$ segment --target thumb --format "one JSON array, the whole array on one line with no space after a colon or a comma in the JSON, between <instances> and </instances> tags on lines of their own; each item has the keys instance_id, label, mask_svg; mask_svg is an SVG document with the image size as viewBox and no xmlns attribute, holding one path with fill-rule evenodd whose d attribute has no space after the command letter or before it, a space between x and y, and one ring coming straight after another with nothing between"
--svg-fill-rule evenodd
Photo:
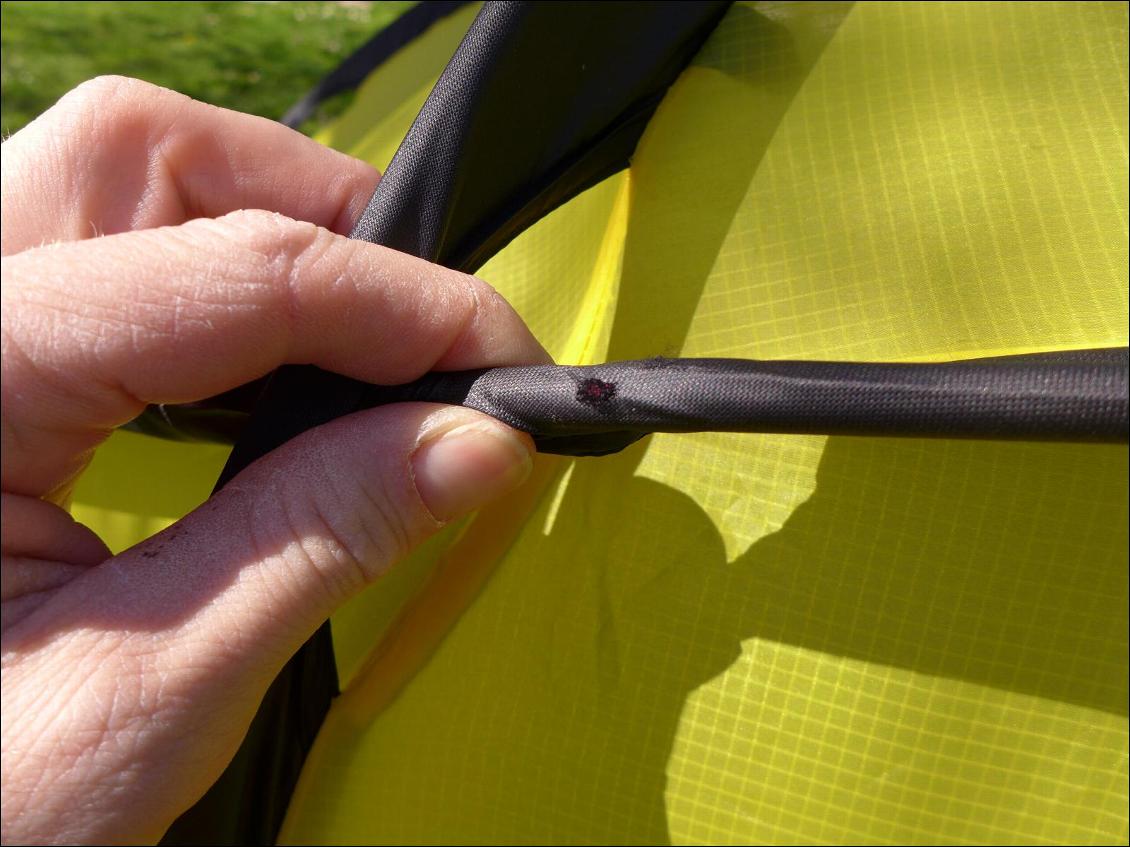
<instances>
[{"instance_id":1,"label":"thumb","mask_svg":"<svg viewBox=\"0 0 1130 847\"><path fill-rule=\"evenodd\" d=\"M211 785L235 752L268 685L289 656L342 603L442 525L519 485L532 467L531 438L471 409L411 402L360 412L308 431L245 469L201 507L163 532L76 577L5 634L5 655L21 657L5 670L5 688L67 705L65 709L23 708L17 755L48 763L53 796L84 796L90 803L53 810L60 830L91 839L116 838L143 819L165 827ZM54 745L57 737L101 740L73 753L97 765L96 789L89 770L62 763ZM100 808L96 832L83 809ZM55 719L69 721L65 733L51 730ZM52 682L50 691L41 690L46 667ZM23 671L40 674L21 686Z\"/></svg>"},{"instance_id":2,"label":"thumb","mask_svg":"<svg viewBox=\"0 0 1130 847\"><path fill-rule=\"evenodd\" d=\"M459 407L411 402L360 412L313 429L249 466L201 507L174 526L99 567L83 590L83 605L89 614L92 593L109 621L133 621L148 630L177 630L178 640L203 650L222 637L225 657L260 668L286 659L334 610L443 525L513 489L527 477L532 463L532 439L481 413Z\"/></svg>"}]
</instances>

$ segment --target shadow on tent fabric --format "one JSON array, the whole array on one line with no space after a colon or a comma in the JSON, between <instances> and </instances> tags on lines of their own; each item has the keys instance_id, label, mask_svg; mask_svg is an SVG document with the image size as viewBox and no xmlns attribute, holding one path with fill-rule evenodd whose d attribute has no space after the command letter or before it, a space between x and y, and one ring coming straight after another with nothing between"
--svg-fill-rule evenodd
<instances>
[{"instance_id":1,"label":"shadow on tent fabric","mask_svg":"<svg viewBox=\"0 0 1130 847\"><path fill-rule=\"evenodd\" d=\"M804 48L785 27L744 6L733 6L726 20L728 39L743 45L742 65L723 70L712 66L710 44L687 72L683 84L670 90L641 147L654 135L663 138L664 149L659 161L693 162L688 178L657 179L638 170L653 157L638 155L633 159L631 208L616 309L606 361L641 359L657 354L676 355L683 343L722 243L785 111L803 82L822 46ZM695 110L696 74L717 74L714 84L727 87L734 109L713 108L719 100L716 91ZM830 16L838 21L850 8L845 3ZM681 115L678 125L664 119L669 111ZM688 121L688 106L695 119Z\"/></svg>"},{"instance_id":2,"label":"shadow on tent fabric","mask_svg":"<svg viewBox=\"0 0 1130 847\"><path fill-rule=\"evenodd\" d=\"M880 721L868 738L873 758L843 740L844 770L814 781L855 798L846 783L858 779L859 793L888 793L893 841L922 837L922 810L985 788L990 779L974 777L903 799L896 779L867 770L899 757L881 752L904 739L907 760L948 752L979 732L1003 733L1001 715L963 723L969 700L926 692L934 707L902 715L897 695L864 697L870 685L905 685L905 673L885 683L882 668L913 672L940 685L975 686L1126 714L1126 572L1119 554L1126 544L1125 449L1083 446L834 438L825 441L812 495L774 532L732 558L711 518L689 495L638 475L651 438L613 457L575 461L550 530L537 533L545 512L535 515L487 594L459 623L463 637L447 642L389 709L333 751L332 768L366 787L314 789L295 819L306 824L324 813L346 840L530 843L671 843L670 779L733 778L709 758L726 748L748 775L746 782L705 788L703 820L735 819L735 840L752 832L740 809L791 802L798 793L773 787L802 778L815 759L788 748L808 740L796 731L807 709L827 705L829 681L813 674L809 699L771 682L809 669L779 667L786 653L815 666L821 656L848 657L870 665L844 691L861 693L847 721ZM808 72L807 48L766 17L735 6L746 65L739 74L717 71L707 49L657 113L632 166L631 207L607 360L680 353L715 261L780 117ZM741 660L754 663L731 703L713 704L718 736L680 762L676 744L694 744L678 728L711 682ZM695 108L705 74L732 94L733 110ZM689 171L655 180L639 169L652 162L692 162ZM1108 560L1086 561L1081 552L1105 536ZM1021 759L1028 749L993 737L987 742ZM921 736L915 720L938 722L936 734ZM298 842L312 835L298 823L288 836ZM828 739L847 732L829 719Z\"/></svg>"},{"instance_id":3,"label":"shadow on tent fabric","mask_svg":"<svg viewBox=\"0 0 1130 847\"><path fill-rule=\"evenodd\" d=\"M536 717L538 743L532 751L524 733L491 753L513 762L509 777L490 788L499 808L557 810L551 818L525 816L520 834L534 843L558 840L564 830L580 842L670 843L665 791L678 727L691 695L760 644L785 645L1122 715L1127 712L1127 681L1119 671L1127 651L1127 574L1118 553L1127 540L1126 453L1121 448L838 438L827 441L814 493L780 529L731 562L709 517L686 494L632 474L632 461L620 461L614 481L589 461L579 462L544 550L568 549L615 500L647 506L620 514L621 525L601 555L576 558L553 650L579 656L567 666L596 668L597 680L551 679L559 698L552 711ZM741 694L757 705L764 727L719 727L754 769L771 767L759 756L784 743L777 731L796 717L770 687ZM535 775L546 767L558 773L553 783L576 786L571 796L538 797L546 783ZM1103 536L1111 537L1105 560L1078 561ZM909 730L888 714L890 737L872 741L879 749ZM938 750L965 734L950 726L939 733ZM1062 505L1071 501L1096 504L1081 515ZM602 816L610 798L619 798L618 816ZM831 684L813 677L814 691ZM1000 731L986 718L985 733Z\"/></svg>"}]
</instances>

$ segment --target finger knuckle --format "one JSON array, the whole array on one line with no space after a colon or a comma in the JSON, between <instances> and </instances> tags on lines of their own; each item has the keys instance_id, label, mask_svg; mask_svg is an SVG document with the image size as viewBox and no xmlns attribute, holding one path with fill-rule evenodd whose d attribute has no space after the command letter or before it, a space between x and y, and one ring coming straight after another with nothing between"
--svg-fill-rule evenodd
<instances>
[{"instance_id":1,"label":"finger knuckle","mask_svg":"<svg viewBox=\"0 0 1130 847\"><path fill-rule=\"evenodd\" d=\"M124 109L135 107L138 103L154 97L168 94L167 90L137 79L116 75L102 75L83 82L70 91L60 100L59 105L70 112L111 118Z\"/></svg>"},{"instance_id":2,"label":"finger knuckle","mask_svg":"<svg viewBox=\"0 0 1130 847\"><path fill-rule=\"evenodd\" d=\"M187 100L184 96L144 81L123 76L105 75L85 81L60 98L57 104L39 119L48 130L49 143L63 143L75 145L75 151L89 158L91 149L112 149L118 145L146 138L150 127L163 122L163 117L175 112L175 100Z\"/></svg>"},{"instance_id":3,"label":"finger knuckle","mask_svg":"<svg viewBox=\"0 0 1130 847\"><path fill-rule=\"evenodd\" d=\"M475 310L480 315L484 315L502 310L509 310L510 306L502 295L490 284L475 276L469 276L469 286L473 291L475 299Z\"/></svg>"},{"instance_id":4,"label":"finger knuckle","mask_svg":"<svg viewBox=\"0 0 1130 847\"><path fill-rule=\"evenodd\" d=\"M340 445L323 444L316 438L301 438L286 462L286 478L284 483L265 485L266 478L256 479L254 474L240 480L232 496L246 496L251 507L248 513L256 554L263 558L282 552L290 567L276 571L299 584L313 582L336 605L373 581L411 548L414 537L412 513L382 482L383 472L361 457L350 467L343 466Z\"/></svg>"},{"instance_id":5,"label":"finger knuckle","mask_svg":"<svg viewBox=\"0 0 1130 847\"><path fill-rule=\"evenodd\" d=\"M74 94L93 97L103 100L109 99L124 94L142 91L157 91L162 90L157 86L139 79L117 74L104 74L92 78L81 83L72 90Z\"/></svg>"},{"instance_id":6,"label":"finger knuckle","mask_svg":"<svg viewBox=\"0 0 1130 847\"><path fill-rule=\"evenodd\" d=\"M309 266L329 250L335 238L332 234L312 223L296 220L280 214L261 210L245 210L228 214L220 223L228 229L234 241L250 252L263 271L263 277L269 284L272 301L278 304L280 314L289 315L289 324L294 331L305 311L302 284Z\"/></svg>"},{"instance_id":7,"label":"finger knuckle","mask_svg":"<svg viewBox=\"0 0 1130 847\"><path fill-rule=\"evenodd\" d=\"M262 210L249 209L232 212L219 219L217 223L247 248L271 262L284 262L288 265L292 264L319 238L319 227L312 223L296 220L279 213Z\"/></svg>"},{"instance_id":8,"label":"finger knuckle","mask_svg":"<svg viewBox=\"0 0 1130 847\"><path fill-rule=\"evenodd\" d=\"M459 301L455 313L460 317L452 323L453 333L446 348L450 352L457 352L472 344L479 330L498 307L497 302L502 298L491 286L474 276L460 273L460 284L453 289L458 292Z\"/></svg>"},{"instance_id":9,"label":"finger knuckle","mask_svg":"<svg viewBox=\"0 0 1130 847\"><path fill-rule=\"evenodd\" d=\"M313 570L330 595L339 602L375 580L390 563L400 558L409 547L407 534L398 515L394 514L389 500L382 496L371 496L354 484L325 479L318 492L309 498L305 507L288 515L289 528L303 559Z\"/></svg>"}]
</instances>

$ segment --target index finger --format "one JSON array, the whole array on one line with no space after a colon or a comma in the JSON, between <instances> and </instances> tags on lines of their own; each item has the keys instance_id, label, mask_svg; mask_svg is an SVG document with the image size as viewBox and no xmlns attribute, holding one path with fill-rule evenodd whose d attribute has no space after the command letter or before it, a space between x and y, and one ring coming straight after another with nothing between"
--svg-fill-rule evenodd
<instances>
[{"instance_id":1,"label":"index finger","mask_svg":"<svg viewBox=\"0 0 1130 847\"><path fill-rule=\"evenodd\" d=\"M31 496L62 494L110 429L135 417L147 403L180 403L211 396L253 380L286 363L308 363L367 382L391 384L409 381L429 371L543 362L549 359L514 310L489 286L475 278L387 248L347 238L262 210L191 222L178 227L121 234L88 242L50 245L4 259L0 289L3 353L0 389L3 399L3 490Z\"/></svg>"},{"instance_id":2,"label":"index finger","mask_svg":"<svg viewBox=\"0 0 1130 847\"><path fill-rule=\"evenodd\" d=\"M239 209L268 209L346 235L368 201L381 175L372 166L328 148L274 121L208 105L167 89L124 77L101 77L81 85L4 143L2 193L5 223L0 240L4 256L42 244L179 224L195 217L217 217Z\"/></svg>"}]
</instances>

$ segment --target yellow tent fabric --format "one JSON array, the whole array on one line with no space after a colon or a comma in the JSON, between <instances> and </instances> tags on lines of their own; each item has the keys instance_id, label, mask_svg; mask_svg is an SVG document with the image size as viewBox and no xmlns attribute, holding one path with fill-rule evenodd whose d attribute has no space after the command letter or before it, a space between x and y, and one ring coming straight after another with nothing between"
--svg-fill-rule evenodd
<instances>
[{"instance_id":1,"label":"yellow tent fabric","mask_svg":"<svg viewBox=\"0 0 1130 847\"><path fill-rule=\"evenodd\" d=\"M1105 843L1128 840L1127 448L1116 446L704 434L652 436L613 458L545 461L526 490L441 534L333 619L342 691L309 758L281 835L285 843ZM626 172L590 190L524 234L479 272L511 300L559 362L582 363L655 355L921 361L1127 344L1127 6L1123 3L759 3L737 4L665 98ZM124 546L205 497L224 451L115 435L76 494L75 512ZM470 8L434 28L368 79L351 111L322 140L384 166L472 16ZM137 495L161 473L186 473L177 495L146 503Z\"/></svg>"}]
</instances>

